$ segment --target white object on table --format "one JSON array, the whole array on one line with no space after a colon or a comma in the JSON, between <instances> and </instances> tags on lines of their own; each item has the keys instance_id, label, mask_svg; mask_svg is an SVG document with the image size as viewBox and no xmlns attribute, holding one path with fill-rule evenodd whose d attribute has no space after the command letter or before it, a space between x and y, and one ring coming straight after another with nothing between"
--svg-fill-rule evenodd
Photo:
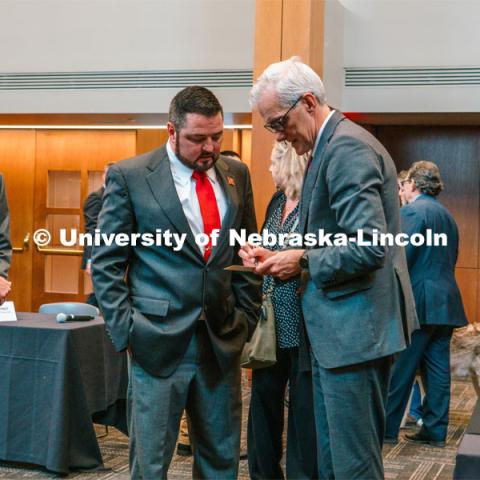
<instances>
[{"instance_id":1,"label":"white object on table","mask_svg":"<svg viewBox=\"0 0 480 480\"><path fill-rule=\"evenodd\" d=\"M14 302L12 301L7 301L0 305L0 322L2 322L17 321L16 310L15 312Z\"/></svg>"}]
</instances>

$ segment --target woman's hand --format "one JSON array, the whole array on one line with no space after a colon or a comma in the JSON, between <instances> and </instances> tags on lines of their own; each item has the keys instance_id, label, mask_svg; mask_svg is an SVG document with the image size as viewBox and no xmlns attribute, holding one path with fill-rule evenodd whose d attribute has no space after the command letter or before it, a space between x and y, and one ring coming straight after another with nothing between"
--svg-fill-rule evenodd
<instances>
[{"instance_id":1,"label":"woman's hand","mask_svg":"<svg viewBox=\"0 0 480 480\"><path fill-rule=\"evenodd\" d=\"M242 261L244 266L251 267L255 267L263 262L275 254L274 252L267 249L263 247L256 247L248 243L241 247L238 253Z\"/></svg>"}]
</instances>

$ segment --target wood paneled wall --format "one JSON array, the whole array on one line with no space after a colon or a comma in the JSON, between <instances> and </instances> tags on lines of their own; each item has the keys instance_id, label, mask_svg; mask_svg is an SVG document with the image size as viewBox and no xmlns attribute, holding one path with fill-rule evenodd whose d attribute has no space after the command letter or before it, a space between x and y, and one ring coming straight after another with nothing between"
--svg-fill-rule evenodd
<instances>
[{"instance_id":1,"label":"wood paneled wall","mask_svg":"<svg viewBox=\"0 0 480 480\"><path fill-rule=\"evenodd\" d=\"M300 56L303 61L308 64L322 77L323 65L324 19L325 0L257 0L255 16L254 67L254 79L258 78L269 64L288 59L293 56ZM275 189L273 182L270 175L265 175L269 168L272 147L275 139L273 134L264 129L262 120L258 112L254 111L252 117L252 158L251 169L257 219L258 224L262 223L267 205Z\"/></svg>"},{"instance_id":2,"label":"wood paneled wall","mask_svg":"<svg viewBox=\"0 0 480 480\"><path fill-rule=\"evenodd\" d=\"M480 219L480 127L436 126L416 126L384 126L373 128L373 132L390 152L399 170L406 169L415 161L426 160L435 162L439 167L445 187L444 191L440 194L439 199L452 213L458 225L460 237L459 255L456 272L469 322L480 321L480 274L479 255L480 243L479 239Z\"/></svg>"},{"instance_id":3,"label":"wood paneled wall","mask_svg":"<svg viewBox=\"0 0 480 480\"><path fill-rule=\"evenodd\" d=\"M23 251L14 252L9 277L12 282L13 289L9 299L14 301L18 311L30 311L32 303L32 257L33 253L31 241L25 249L24 240L26 235L32 235L34 221L33 217L35 168L35 130L0 130L0 171L4 176L11 220L11 238L12 246L16 249L24 248Z\"/></svg>"}]
</instances>

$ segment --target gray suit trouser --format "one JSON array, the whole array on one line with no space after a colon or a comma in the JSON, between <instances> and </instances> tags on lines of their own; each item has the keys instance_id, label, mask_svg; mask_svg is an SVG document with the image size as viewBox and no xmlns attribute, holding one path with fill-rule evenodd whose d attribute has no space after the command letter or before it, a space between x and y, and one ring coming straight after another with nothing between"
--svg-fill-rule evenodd
<instances>
[{"instance_id":1,"label":"gray suit trouser","mask_svg":"<svg viewBox=\"0 0 480 480\"><path fill-rule=\"evenodd\" d=\"M389 356L371 361L340 368L328 369L320 367L312 352L314 410L317 435L317 443L319 479L356 480L383 480L384 476L382 456L383 439L385 428L385 409L393 357Z\"/></svg>"},{"instance_id":2,"label":"gray suit trouser","mask_svg":"<svg viewBox=\"0 0 480 480\"><path fill-rule=\"evenodd\" d=\"M182 412L186 410L194 457L193 470L193 478L210 479L236 479L238 471L241 421L241 402L240 369L239 365L225 373L221 373L213 353L204 322L200 322L197 331L193 336L187 351L177 370L170 376L165 378L152 376L132 359L130 366L128 401L128 406L130 441L130 466L131 478L137 480L156 480L167 478L167 473L175 448Z\"/></svg>"}]
</instances>

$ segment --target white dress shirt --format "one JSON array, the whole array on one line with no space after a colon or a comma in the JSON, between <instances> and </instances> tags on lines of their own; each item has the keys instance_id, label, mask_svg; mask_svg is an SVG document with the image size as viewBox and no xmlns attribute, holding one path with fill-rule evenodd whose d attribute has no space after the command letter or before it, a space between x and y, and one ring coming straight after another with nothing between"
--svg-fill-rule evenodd
<instances>
[{"instance_id":1,"label":"white dress shirt","mask_svg":"<svg viewBox=\"0 0 480 480\"><path fill-rule=\"evenodd\" d=\"M196 192L196 182L192 178L193 170L181 162L171 148L170 141L168 141L166 147L175 187L185 215L194 236L204 232L203 220ZM221 223L222 223L227 210L227 200L216 174L214 166L204 173L206 173L212 185L217 202ZM204 254L204 247L198 246L202 254Z\"/></svg>"},{"instance_id":2,"label":"white dress shirt","mask_svg":"<svg viewBox=\"0 0 480 480\"><path fill-rule=\"evenodd\" d=\"M322 124L322 125L317 135L316 140L314 146L312 150L312 159L315 154L315 152L317 148L324 130L328 122L335 112L335 111L336 110L332 109Z\"/></svg>"}]
</instances>

